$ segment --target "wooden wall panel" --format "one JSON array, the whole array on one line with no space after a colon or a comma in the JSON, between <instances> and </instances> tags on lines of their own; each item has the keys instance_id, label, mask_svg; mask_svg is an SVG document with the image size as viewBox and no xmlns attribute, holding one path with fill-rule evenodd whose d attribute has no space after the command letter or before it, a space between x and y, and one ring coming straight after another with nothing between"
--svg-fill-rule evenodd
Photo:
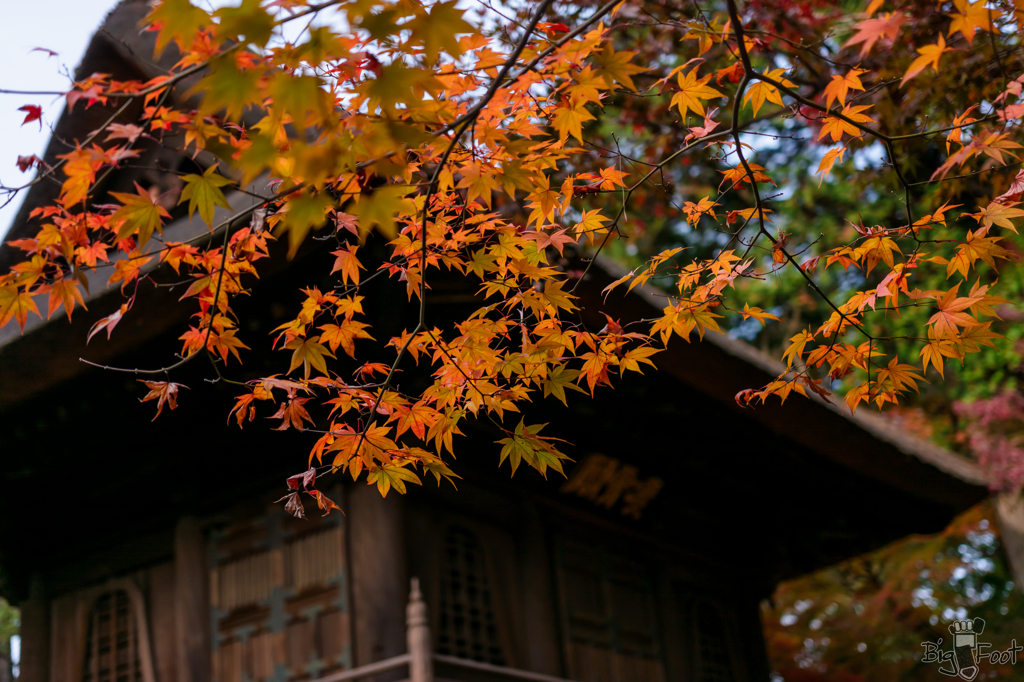
<instances>
[{"instance_id":1,"label":"wooden wall panel","mask_svg":"<svg viewBox=\"0 0 1024 682\"><path fill-rule=\"evenodd\" d=\"M50 682L67 682L81 679L84 661L83 650L86 637L85 626L86 622L81 611L80 600L76 593L59 596L51 602L50 617L51 629Z\"/></svg>"},{"instance_id":2,"label":"wooden wall panel","mask_svg":"<svg viewBox=\"0 0 1024 682\"><path fill-rule=\"evenodd\" d=\"M152 568L149 572L149 619L156 678L157 682L178 682L178 673L177 630L176 625L177 611L175 593L175 578L176 568L174 562L168 562Z\"/></svg>"}]
</instances>

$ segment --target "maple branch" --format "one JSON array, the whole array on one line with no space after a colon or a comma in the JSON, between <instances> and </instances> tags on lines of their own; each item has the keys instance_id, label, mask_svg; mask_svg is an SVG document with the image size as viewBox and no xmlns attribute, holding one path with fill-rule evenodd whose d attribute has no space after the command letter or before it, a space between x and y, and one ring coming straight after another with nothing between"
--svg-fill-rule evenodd
<instances>
[{"instance_id":1,"label":"maple branch","mask_svg":"<svg viewBox=\"0 0 1024 682\"><path fill-rule=\"evenodd\" d=\"M478 103L450 126L455 132L438 163L427 187L422 217L420 255L419 317L416 327L409 335L389 369L388 375L376 395L374 404L354 450L357 454L372 424L375 423L372 418L398 367L415 335L425 328L426 302L426 269L428 218L432 196L436 191L441 172L466 129L475 122L479 114L494 96L508 73L529 41L534 29L553 0L543 0L536 11L514 51L506 60L501 70ZM437 135L445 134L443 128Z\"/></svg>"},{"instance_id":2,"label":"maple branch","mask_svg":"<svg viewBox=\"0 0 1024 682\"><path fill-rule=\"evenodd\" d=\"M751 76L755 72L751 64L744 40L743 27L738 16L734 0L729 0L729 9L731 21L737 36L737 50L744 69L744 74L733 98L733 105L732 118L729 131L735 142L737 155L750 182L755 201L754 211L758 216L759 234L765 235L775 246L776 240L766 229L764 223L764 208L759 192L757 180L742 151L742 144L740 136L740 119L743 95ZM755 237L748 246L745 257L757 242Z\"/></svg>"},{"instance_id":3,"label":"maple branch","mask_svg":"<svg viewBox=\"0 0 1024 682\"><path fill-rule=\"evenodd\" d=\"M581 34L616 6L622 3L622 0L611 0L601 7L589 18L582 24L575 29L571 31L547 48L541 52L522 69L516 75L512 80L516 80L528 71L533 70L540 61L548 56L564 44Z\"/></svg>"},{"instance_id":4,"label":"maple branch","mask_svg":"<svg viewBox=\"0 0 1024 682\"><path fill-rule=\"evenodd\" d=\"M52 166L47 166L42 173L38 174L36 178L17 188L11 188L8 192L14 194L37 184L48 177L52 175L66 163L66 159L60 159ZM131 105L131 100L124 103L100 128L89 135L79 146L84 147L89 145L119 117Z\"/></svg>"},{"instance_id":5,"label":"maple branch","mask_svg":"<svg viewBox=\"0 0 1024 682\"><path fill-rule=\"evenodd\" d=\"M218 278L215 293L209 314L210 318L202 344L202 350L209 353L208 344L213 327L213 323L216 316L219 298L222 288L228 250L228 241L231 233L230 229L224 229L224 235L220 265L218 269ZM200 355L200 350L184 357L177 362L162 368L148 370L142 369L129 369L97 365L87 360L80 358L83 363L118 372L138 374L156 374L167 373L184 365Z\"/></svg>"},{"instance_id":6,"label":"maple branch","mask_svg":"<svg viewBox=\"0 0 1024 682\"><path fill-rule=\"evenodd\" d=\"M742 95L750 78L758 77L751 64L744 40L744 30L738 14L735 0L726 0L732 26L737 38L737 47L744 69L744 74L733 100L733 118L730 132L734 137L737 155L749 179L755 199L755 210L758 216L760 233L766 235L773 245L773 249L778 249L792 266L798 270L811 288L845 321L859 330L868 338L872 338L870 334L841 311L820 288L810 275L797 264L794 258L766 229L764 223L764 212L757 184L757 180L742 151L742 144L740 138L739 113L741 107ZM755 240L748 249L753 247Z\"/></svg>"},{"instance_id":7,"label":"maple branch","mask_svg":"<svg viewBox=\"0 0 1024 682\"><path fill-rule=\"evenodd\" d=\"M583 281L586 276L608 242L613 230L617 230L619 222L625 213L625 207L634 192L656 173L673 160L684 154L699 145L715 139L729 135L730 131L726 130L717 133L713 133L697 140L681 148L653 166L649 172L633 185L626 190L620 208L613 221L608 226L608 230L594 254L588 261L587 266L568 293L573 293Z\"/></svg>"},{"instance_id":8,"label":"maple branch","mask_svg":"<svg viewBox=\"0 0 1024 682\"><path fill-rule=\"evenodd\" d=\"M1024 161L1019 161L1013 163L989 168L957 176L949 176L935 180L929 180L912 183L909 185L913 187L929 185L959 179L963 179L973 177L985 173L1015 167L1021 165Z\"/></svg>"},{"instance_id":9,"label":"maple branch","mask_svg":"<svg viewBox=\"0 0 1024 682\"><path fill-rule=\"evenodd\" d=\"M0 89L0 94L22 95L35 96L63 96L67 94L66 92L54 91L38 91L22 90Z\"/></svg>"},{"instance_id":10,"label":"maple branch","mask_svg":"<svg viewBox=\"0 0 1024 682\"><path fill-rule=\"evenodd\" d=\"M334 5L344 4L345 0L329 0L316 5L312 5L304 10L285 18L279 20L274 23L275 27L279 26L294 20L300 18L313 14Z\"/></svg>"},{"instance_id":11,"label":"maple branch","mask_svg":"<svg viewBox=\"0 0 1024 682\"><path fill-rule=\"evenodd\" d=\"M911 187L904 176L893 148L891 140L884 142L890 158L890 163L895 173L900 184L904 189L904 201L907 214L907 227L911 228L913 221L911 203Z\"/></svg>"},{"instance_id":12,"label":"maple branch","mask_svg":"<svg viewBox=\"0 0 1024 682\"><path fill-rule=\"evenodd\" d=\"M889 140L894 142L917 138L964 128L980 123L998 120L998 115L990 115L975 120L968 123L963 123L915 133L890 136Z\"/></svg>"},{"instance_id":13,"label":"maple branch","mask_svg":"<svg viewBox=\"0 0 1024 682\"><path fill-rule=\"evenodd\" d=\"M475 105L453 122L435 133L439 136L462 127L454 139L458 139L471 122L475 121L482 109L491 101L507 75L528 43L535 27L553 0L543 0L541 4L516 47L503 64L502 68L493 81L488 89ZM549 50L553 48L570 38L575 36L571 32ZM513 78L513 82L529 69L527 67ZM608 4L612 6L622 0L614 0ZM539 55L530 65L538 61Z\"/></svg>"},{"instance_id":14,"label":"maple branch","mask_svg":"<svg viewBox=\"0 0 1024 682\"><path fill-rule=\"evenodd\" d=\"M167 88L166 96L172 87L180 81L208 67L213 60L224 56L244 46L244 43L236 43L221 52L166 78L158 83L131 93L105 93L104 97L128 100L107 121L91 134L80 146L84 147L89 145L113 123L127 108L136 99ZM313 12L317 12L332 5L339 4L341 0L329 0L319 5L310 6L309 10L277 21L274 26L279 26ZM30 187L56 172L66 161L62 160L46 169L34 179L23 186L10 190L15 193ZM67 95L72 91L48 93L42 92L33 94ZM0 90L4 94L29 94L11 90Z\"/></svg>"}]
</instances>

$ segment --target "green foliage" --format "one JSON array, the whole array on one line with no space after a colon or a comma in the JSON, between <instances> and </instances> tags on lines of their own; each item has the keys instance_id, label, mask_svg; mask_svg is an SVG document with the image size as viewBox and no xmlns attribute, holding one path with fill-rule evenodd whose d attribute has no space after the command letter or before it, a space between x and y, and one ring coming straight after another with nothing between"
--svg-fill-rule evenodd
<instances>
[{"instance_id":1,"label":"green foliage","mask_svg":"<svg viewBox=\"0 0 1024 682\"><path fill-rule=\"evenodd\" d=\"M5 657L9 660L11 651L10 644L11 637L18 635L20 626L20 617L18 609L12 606L4 599L0 597L0 657Z\"/></svg>"},{"instance_id":2,"label":"green foliage","mask_svg":"<svg viewBox=\"0 0 1024 682\"><path fill-rule=\"evenodd\" d=\"M788 682L865 682L879 680L913 680L917 682L937 682L950 679L939 671L939 664L922 662L923 642L941 642L949 650L951 637L946 626L955 619L983 618L987 624L980 640L991 644L994 650L1005 650L1014 638L1024 644L1024 594L1014 586L1003 555L992 508L986 502L958 517L944 532L929 536L912 536L876 552L778 586L771 603L761 610L769 656L776 673ZM1024 661L1018 660L1018 667L983 664L981 673L998 679L1017 679Z\"/></svg>"}]
</instances>

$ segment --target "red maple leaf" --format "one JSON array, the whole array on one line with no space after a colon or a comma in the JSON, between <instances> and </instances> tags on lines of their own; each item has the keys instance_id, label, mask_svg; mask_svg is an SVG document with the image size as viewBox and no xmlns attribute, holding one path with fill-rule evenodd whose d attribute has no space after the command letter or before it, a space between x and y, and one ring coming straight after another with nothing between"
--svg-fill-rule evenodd
<instances>
[{"instance_id":1,"label":"red maple leaf","mask_svg":"<svg viewBox=\"0 0 1024 682\"><path fill-rule=\"evenodd\" d=\"M38 156L34 155L24 156L19 155L17 158L17 165L20 171L24 172L40 163L41 161Z\"/></svg>"},{"instance_id":2,"label":"red maple leaf","mask_svg":"<svg viewBox=\"0 0 1024 682\"><path fill-rule=\"evenodd\" d=\"M26 112L26 116L21 126L34 121L39 121L40 131L42 127L41 115L42 117L42 108L38 105L24 105L17 110Z\"/></svg>"}]
</instances>

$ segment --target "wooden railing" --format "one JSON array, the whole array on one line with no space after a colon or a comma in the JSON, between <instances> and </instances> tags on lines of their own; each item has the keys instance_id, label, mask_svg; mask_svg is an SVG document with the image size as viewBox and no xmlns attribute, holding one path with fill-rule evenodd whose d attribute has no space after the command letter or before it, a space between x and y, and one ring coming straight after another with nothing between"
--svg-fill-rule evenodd
<instances>
[{"instance_id":1,"label":"wooden railing","mask_svg":"<svg viewBox=\"0 0 1024 682\"><path fill-rule=\"evenodd\" d=\"M312 682L341 682L365 678L399 669L407 669L408 673L403 682L449 682L433 676L435 663L440 664L447 668L463 669L474 673L474 679L485 679L500 682L507 680L524 680L532 682L571 682L564 679L543 674L444 655L432 653L427 608L422 595L417 578L412 578L409 602L406 611L408 653L348 670L335 673L319 678Z\"/></svg>"}]
</instances>

